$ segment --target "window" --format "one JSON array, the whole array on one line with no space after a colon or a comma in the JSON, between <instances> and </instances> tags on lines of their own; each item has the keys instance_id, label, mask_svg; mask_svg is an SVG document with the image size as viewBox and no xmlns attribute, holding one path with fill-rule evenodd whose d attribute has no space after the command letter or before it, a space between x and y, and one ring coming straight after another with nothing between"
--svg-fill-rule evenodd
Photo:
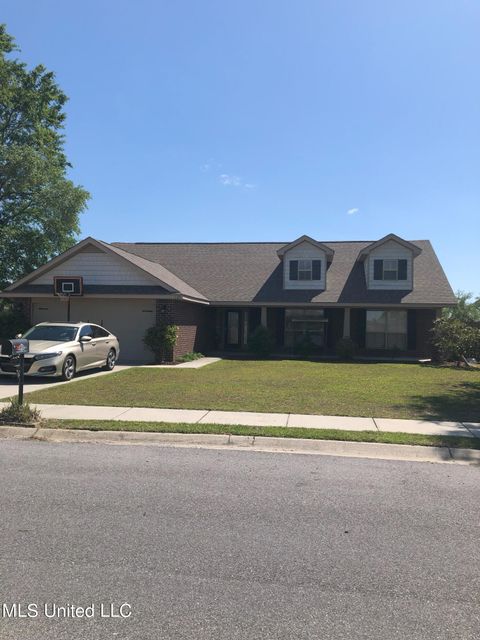
<instances>
[{"instance_id":1,"label":"window","mask_svg":"<svg viewBox=\"0 0 480 640\"><path fill-rule=\"evenodd\" d=\"M79 338L80 339L85 336L90 336L93 340L94 335L93 334L93 329L91 325L83 325L80 331Z\"/></svg>"},{"instance_id":2,"label":"window","mask_svg":"<svg viewBox=\"0 0 480 640\"><path fill-rule=\"evenodd\" d=\"M104 329L101 327L94 325L92 326L93 332L93 337L96 338L105 338L110 336L109 332Z\"/></svg>"},{"instance_id":3,"label":"window","mask_svg":"<svg viewBox=\"0 0 480 640\"><path fill-rule=\"evenodd\" d=\"M240 317L240 313L237 311L227 311L227 345L239 345Z\"/></svg>"},{"instance_id":4,"label":"window","mask_svg":"<svg viewBox=\"0 0 480 640\"><path fill-rule=\"evenodd\" d=\"M301 259L303 260L289 260L289 280L308 281L317 281L321 280L321 260Z\"/></svg>"},{"instance_id":5,"label":"window","mask_svg":"<svg viewBox=\"0 0 480 640\"><path fill-rule=\"evenodd\" d=\"M374 280L389 281L402 281L407 280L407 259L374 259Z\"/></svg>"},{"instance_id":6,"label":"window","mask_svg":"<svg viewBox=\"0 0 480 640\"><path fill-rule=\"evenodd\" d=\"M406 350L407 346L407 311L400 311L367 310L366 325L366 347L370 349L395 349Z\"/></svg>"},{"instance_id":7,"label":"window","mask_svg":"<svg viewBox=\"0 0 480 640\"><path fill-rule=\"evenodd\" d=\"M57 342L66 342L73 341L78 330L77 327L53 325L38 325L25 333L23 337L29 340L35 340Z\"/></svg>"},{"instance_id":8,"label":"window","mask_svg":"<svg viewBox=\"0 0 480 640\"><path fill-rule=\"evenodd\" d=\"M293 347L302 341L307 336L315 346L320 347L324 345L324 330L326 321L323 309L285 309L285 346Z\"/></svg>"}]
</instances>

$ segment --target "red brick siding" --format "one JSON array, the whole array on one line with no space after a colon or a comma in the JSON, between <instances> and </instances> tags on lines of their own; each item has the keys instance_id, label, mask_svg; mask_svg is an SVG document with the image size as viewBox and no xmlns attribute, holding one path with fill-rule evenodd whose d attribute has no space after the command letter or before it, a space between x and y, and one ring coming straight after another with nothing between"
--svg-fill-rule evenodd
<instances>
[{"instance_id":1,"label":"red brick siding","mask_svg":"<svg viewBox=\"0 0 480 640\"><path fill-rule=\"evenodd\" d=\"M208 350L211 346L211 336L214 331L214 318L211 310L208 306L199 304L182 302L163 303L160 299L157 303L157 323L163 322L178 325L178 334L177 343L169 359L175 360L180 356L193 351L200 352Z\"/></svg>"}]
</instances>

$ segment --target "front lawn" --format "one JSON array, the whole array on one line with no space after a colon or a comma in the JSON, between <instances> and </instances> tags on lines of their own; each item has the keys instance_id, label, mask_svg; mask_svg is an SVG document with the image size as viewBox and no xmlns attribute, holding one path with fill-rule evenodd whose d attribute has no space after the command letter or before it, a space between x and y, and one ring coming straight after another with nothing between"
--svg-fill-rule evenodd
<instances>
[{"instance_id":1,"label":"front lawn","mask_svg":"<svg viewBox=\"0 0 480 640\"><path fill-rule=\"evenodd\" d=\"M268 412L278 412L354 416L433 419L440 420L480 421L480 372L460 369L409 364L371 363L320 363L300 361L245 361L225 360L201 369L174 369L134 368L111 375L79 381L28 394L29 403L38 403L148 407Z\"/></svg>"}]
</instances>

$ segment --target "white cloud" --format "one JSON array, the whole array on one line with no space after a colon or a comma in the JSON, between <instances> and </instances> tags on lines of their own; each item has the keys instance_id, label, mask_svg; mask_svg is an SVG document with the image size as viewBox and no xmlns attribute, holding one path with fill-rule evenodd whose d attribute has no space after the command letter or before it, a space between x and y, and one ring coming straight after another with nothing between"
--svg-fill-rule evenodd
<instances>
[{"instance_id":1,"label":"white cloud","mask_svg":"<svg viewBox=\"0 0 480 640\"><path fill-rule=\"evenodd\" d=\"M220 182L224 185L227 186L239 187L243 186L243 182L241 177L239 176L234 175L230 174L221 174L219 177Z\"/></svg>"},{"instance_id":2,"label":"white cloud","mask_svg":"<svg viewBox=\"0 0 480 640\"><path fill-rule=\"evenodd\" d=\"M223 173L218 176L219 182L224 186L229 187L233 187L247 190L251 190L256 189L257 185L253 183L249 182L245 182L242 177L234 174ZM209 170L215 168L215 165L210 165Z\"/></svg>"},{"instance_id":3,"label":"white cloud","mask_svg":"<svg viewBox=\"0 0 480 640\"><path fill-rule=\"evenodd\" d=\"M348 215L353 215L359 212L359 208L352 208L346 211Z\"/></svg>"}]
</instances>

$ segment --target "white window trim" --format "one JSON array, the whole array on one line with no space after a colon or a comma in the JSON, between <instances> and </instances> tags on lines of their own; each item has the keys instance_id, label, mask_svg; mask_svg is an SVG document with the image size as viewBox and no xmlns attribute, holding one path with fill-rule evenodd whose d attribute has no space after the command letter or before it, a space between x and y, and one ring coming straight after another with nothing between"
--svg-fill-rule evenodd
<instances>
[{"instance_id":1,"label":"white window trim","mask_svg":"<svg viewBox=\"0 0 480 640\"><path fill-rule=\"evenodd\" d=\"M382 280L389 282L394 282L398 281L399 263L399 259L384 259L383 261ZM385 275L386 272L395 273L395 277L386 278ZM386 263L390 263L390 267L391 266L395 265L395 268L386 268Z\"/></svg>"},{"instance_id":2,"label":"white window trim","mask_svg":"<svg viewBox=\"0 0 480 640\"><path fill-rule=\"evenodd\" d=\"M298 281L313 281L313 263L312 259L298 259ZM301 277L300 275L301 273L305 274L309 274L309 277ZM304 265L304 268L301 268L302 262ZM308 267L305 266L308 264Z\"/></svg>"}]
</instances>

